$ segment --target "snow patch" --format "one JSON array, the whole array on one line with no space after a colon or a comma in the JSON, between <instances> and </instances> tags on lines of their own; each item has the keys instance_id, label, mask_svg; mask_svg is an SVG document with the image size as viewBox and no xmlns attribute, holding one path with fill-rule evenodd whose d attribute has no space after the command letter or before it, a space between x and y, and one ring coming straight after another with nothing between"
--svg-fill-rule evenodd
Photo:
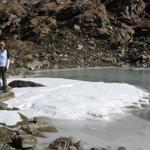
<instances>
[{"instance_id":1,"label":"snow patch","mask_svg":"<svg viewBox=\"0 0 150 150\"><path fill-rule=\"evenodd\" d=\"M12 126L18 124L16 123L21 121L20 115L15 111L12 111L0 110L0 122L1 124L5 124L9 126Z\"/></svg>"}]
</instances>

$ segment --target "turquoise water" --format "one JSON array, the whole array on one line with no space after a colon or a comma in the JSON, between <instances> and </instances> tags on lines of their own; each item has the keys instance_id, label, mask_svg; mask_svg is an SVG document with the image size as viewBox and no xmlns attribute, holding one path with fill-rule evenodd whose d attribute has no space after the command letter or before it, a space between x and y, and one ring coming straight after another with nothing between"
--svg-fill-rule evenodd
<instances>
[{"instance_id":1,"label":"turquoise water","mask_svg":"<svg viewBox=\"0 0 150 150\"><path fill-rule=\"evenodd\" d=\"M34 77L52 77L57 78L74 79L88 81L94 81L111 82L127 83L132 84L138 86L147 90L150 91L150 70L141 70L143 69L137 70L130 69L114 68L100 68L96 69L76 69L68 70L50 71L42 71L35 74Z\"/></svg>"}]
</instances>

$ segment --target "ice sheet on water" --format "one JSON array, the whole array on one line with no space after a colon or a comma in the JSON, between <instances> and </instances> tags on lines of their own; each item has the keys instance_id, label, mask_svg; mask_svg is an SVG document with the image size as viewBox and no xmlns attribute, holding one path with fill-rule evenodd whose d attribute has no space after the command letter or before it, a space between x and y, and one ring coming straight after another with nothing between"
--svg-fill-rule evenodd
<instances>
[{"instance_id":1,"label":"ice sheet on water","mask_svg":"<svg viewBox=\"0 0 150 150\"><path fill-rule=\"evenodd\" d=\"M21 80L27 80L40 83L46 85L46 87L42 87L34 88L31 87L27 88L16 88L12 90L15 92L16 97L6 102L10 106L19 108L21 113L29 117L40 116L44 116L52 118L67 119L102 119L109 118L110 114L117 113L123 113L122 108L130 105L134 105L134 103L140 103L139 101L149 94L136 87L128 84L122 83L111 83L95 82L81 81L64 79L50 78L24 78Z\"/></svg>"}]
</instances>

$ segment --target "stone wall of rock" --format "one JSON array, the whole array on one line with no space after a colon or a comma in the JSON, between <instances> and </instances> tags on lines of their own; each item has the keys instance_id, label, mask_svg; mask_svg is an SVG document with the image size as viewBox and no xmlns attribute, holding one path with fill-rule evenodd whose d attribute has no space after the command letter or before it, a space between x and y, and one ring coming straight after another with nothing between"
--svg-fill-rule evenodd
<instances>
[{"instance_id":1,"label":"stone wall of rock","mask_svg":"<svg viewBox=\"0 0 150 150\"><path fill-rule=\"evenodd\" d=\"M146 67L150 67L150 4L149 0L81 0L62 0L58 1L54 0L29 0L31 1L26 0L22 1L18 0L0 0L0 40L4 40L7 42L7 46L11 54L11 74L23 74L30 70L49 69L70 68L91 67L108 65L125 66Z\"/></svg>"}]
</instances>

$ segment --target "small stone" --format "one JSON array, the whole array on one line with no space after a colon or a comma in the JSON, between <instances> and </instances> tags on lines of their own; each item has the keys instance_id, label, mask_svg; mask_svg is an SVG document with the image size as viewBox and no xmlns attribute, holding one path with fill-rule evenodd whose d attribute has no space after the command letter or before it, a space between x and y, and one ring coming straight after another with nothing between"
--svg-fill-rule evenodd
<instances>
[{"instance_id":1,"label":"small stone","mask_svg":"<svg viewBox=\"0 0 150 150\"><path fill-rule=\"evenodd\" d=\"M79 31L80 30L80 26L75 24L74 27L75 30Z\"/></svg>"},{"instance_id":2,"label":"small stone","mask_svg":"<svg viewBox=\"0 0 150 150\"><path fill-rule=\"evenodd\" d=\"M27 68L31 69L32 70L39 69L43 66L42 62L38 61L39 60L35 60L32 62L27 64Z\"/></svg>"},{"instance_id":3,"label":"small stone","mask_svg":"<svg viewBox=\"0 0 150 150\"><path fill-rule=\"evenodd\" d=\"M90 40L88 43L92 45L95 45L95 41Z\"/></svg>"},{"instance_id":4,"label":"small stone","mask_svg":"<svg viewBox=\"0 0 150 150\"><path fill-rule=\"evenodd\" d=\"M77 45L79 50L83 49L83 45L79 44Z\"/></svg>"},{"instance_id":5,"label":"small stone","mask_svg":"<svg viewBox=\"0 0 150 150\"><path fill-rule=\"evenodd\" d=\"M30 54L24 57L27 59L32 60L33 59L33 55Z\"/></svg>"}]
</instances>

